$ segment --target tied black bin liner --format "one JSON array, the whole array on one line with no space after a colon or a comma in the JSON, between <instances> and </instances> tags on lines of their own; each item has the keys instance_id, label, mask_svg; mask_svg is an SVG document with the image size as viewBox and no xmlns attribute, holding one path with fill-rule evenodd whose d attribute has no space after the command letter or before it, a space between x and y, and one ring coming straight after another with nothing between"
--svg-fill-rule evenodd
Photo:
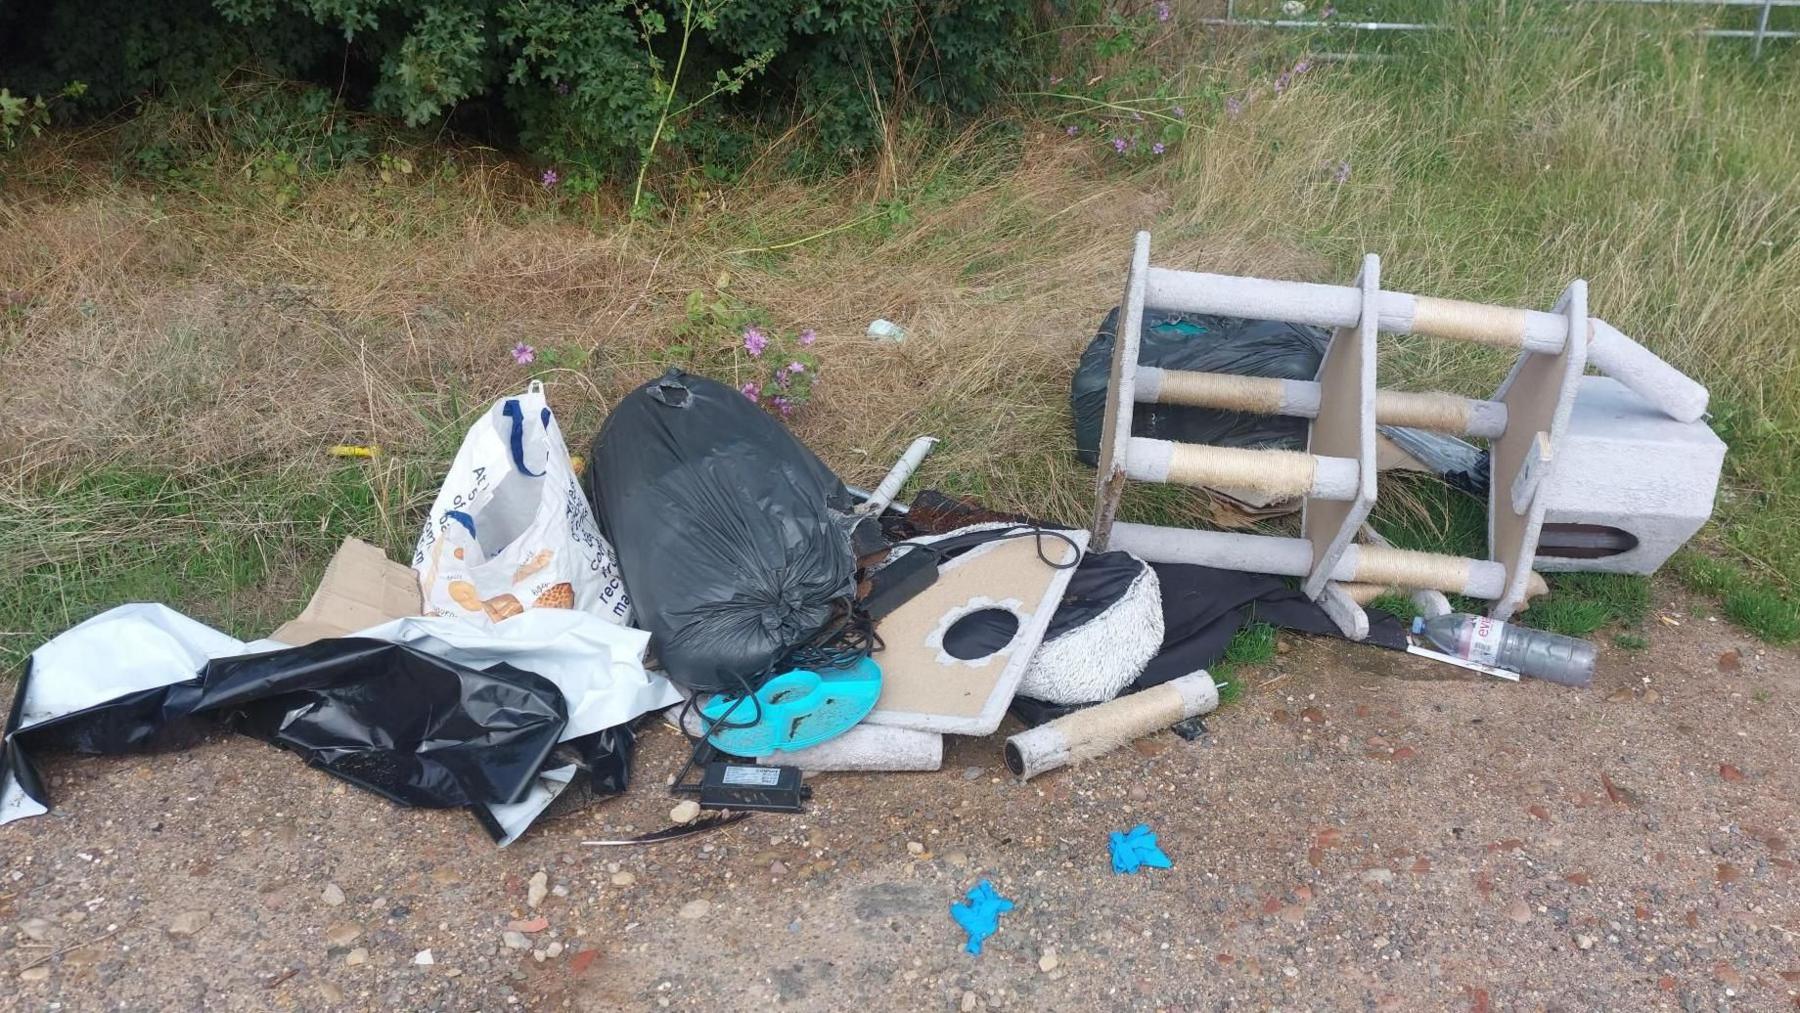
<instances>
[{"instance_id":1,"label":"tied black bin liner","mask_svg":"<svg viewBox=\"0 0 1800 1013\"><path fill-rule=\"evenodd\" d=\"M1139 365L1170 369L1307 380L1315 376L1329 341L1329 332L1315 327L1277 322L1175 312L1146 307L1140 336ZM1302 448L1306 443L1307 419L1190 406L1140 403L1133 407L1131 435L1187 443L1242 447ZM1111 309L1080 359L1070 387L1078 459L1090 465L1097 465L1119 309Z\"/></svg>"},{"instance_id":2,"label":"tied black bin liner","mask_svg":"<svg viewBox=\"0 0 1800 1013\"><path fill-rule=\"evenodd\" d=\"M365 638L338 638L274 652L213 660L192 680L134 693L18 731L7 741L6 767L34 799L47 798L29 754L58 749L101 754L137 751L168 743L203 717L218 717L240 732L292 750L333 775L408 806L441 807L514 802L524 797L567 723L566 701L555 685L543 677L502 664L478 671L398 644ZM23 681L15 695L24 698Z\"/></svg>"},{"instance_id":3,"label":"tied black bin liner","mask_svg":"<svg viewBox=\"0 0 1800 1013\"><path fill-rule=\"evenodd\" d=\"M612 412L591 447L587 484L603 533L614 548L640 627L652 633L652 647L670 680L692 691L742 690L821 629L832 619L834 602L853 595L855 562L849 537L851 501L840 480L779 422L735 389L709 379L673 370L629 393Z\"/></svg>"}]
</instances>

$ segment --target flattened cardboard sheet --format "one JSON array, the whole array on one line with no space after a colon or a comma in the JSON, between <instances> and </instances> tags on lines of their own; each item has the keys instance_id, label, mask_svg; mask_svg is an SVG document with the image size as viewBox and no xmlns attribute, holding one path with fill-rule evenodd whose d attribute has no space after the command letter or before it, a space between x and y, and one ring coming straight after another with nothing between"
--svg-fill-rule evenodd
<instances>
[{"instance_id":1,"label":"flattened cardboard sheet","mask_svg":"<svg viewBox=\"0 0 1800 1013\"><path fill-rule=\"evenodd\" d=\"M301 646L322 639L345 636L397 619L420 616L422 608L418 576L407 564L391 561L380 548L355 538L346 538L328 564L316 592L298 616L278 629L270 638L291 646Z\"/></svg>"},{"instance_id":2,"label":"flattened cardboard sheet","mask_svg":"<svg viewBox=\"0 0 1800 1013\"><path fill-rule=\"evenodd\" d=\"M1040 539L1029 535L990 542L944 563L935 584L885 617L876 629L885 646L873 656L883 671L882 693L867 723L945 733L985 735L997 729L1064 593L1081 553L1062 539L1047 534ZM991 607L1013 612L1019 622L1011 640L998 650L981 658L958 659L943 649L944 634L962 617ZM1062 532L1085 550L1089 533L1075 530ZM1069 567L1059 570L1039 558L1040 545L1045 557Z\"/></svg>"}]
</instances>

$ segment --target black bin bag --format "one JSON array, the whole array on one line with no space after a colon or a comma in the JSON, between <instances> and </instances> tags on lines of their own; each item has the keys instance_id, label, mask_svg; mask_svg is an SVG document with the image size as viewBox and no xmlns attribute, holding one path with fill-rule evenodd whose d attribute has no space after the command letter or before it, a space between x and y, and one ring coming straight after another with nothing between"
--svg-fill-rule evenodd
<instances>
[{"instance_id":1,"label":"black bin bag","mask_svg":"<svg viewBox=\"0 0 1800 1013\"><path fill-rule=\"evenodd\" d=\"M1321 328L1277 322L1175 312L1146 307L1140 336L1139 365L1171 369L1293 379L1311 379L1316 375L1330 336ZM1178 405L1138 404L1133 408L1132 435L1180 442L1240 447L1302 448L1306 443L1307 419ZM1072 381L1071 402L1078 459L1097 466L1119 309L1111 309L1082 355Z\"/></svg>"},{"instance_id":2,"label":"black bin bag","mask_svg":"<svg viewBox=\"0 0 1800 1013\"><path fill-rule=\"evenodd\" d=\"M693 691L743 690L832 621L835 603L853 596L855 563L850 540L852 502L840 480L784 427L734 388L673 369L629 393L612 412L592 444L587 473L588 491L603 533L614 547L639 626L652 634L652 649L670 680Z\"/></svg>"}]
</instances>

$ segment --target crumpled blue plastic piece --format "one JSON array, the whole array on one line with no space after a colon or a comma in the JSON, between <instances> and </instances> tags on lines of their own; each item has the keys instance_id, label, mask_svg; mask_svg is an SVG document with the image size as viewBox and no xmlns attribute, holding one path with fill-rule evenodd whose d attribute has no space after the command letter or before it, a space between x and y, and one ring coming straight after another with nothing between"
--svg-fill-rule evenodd
<instances>
[{"instance_id":1,"label":"crumpled blue plastic piece","mask_svg":"<svg viewBox=\"0 0 1800 1013\"><path fill-rule=\"evenodd\" d=\"M968 904L951 904L950 909L951 916L970 935L965 948L972 954L980 955L983 941L997 930L999 914L1013 909L1013 902L999 895L988 881L984 879L967 894Z\"/></svg>"},{"instance_id":2,"label":"crumpled blue plastic piece","mask_svg":"<svg viewBox=\"0 0 1800 1013\"><path fill-rule=\"evenodd\" d=\"M1109 843L1112 865L1116 874L1136 873L1140 867L1146 867L1166 869L1172 867L1172 860L1160 849L1156 834L1146 825L1140 824L1127 832L1111 832Z\"/></svg>"}]
</instances>

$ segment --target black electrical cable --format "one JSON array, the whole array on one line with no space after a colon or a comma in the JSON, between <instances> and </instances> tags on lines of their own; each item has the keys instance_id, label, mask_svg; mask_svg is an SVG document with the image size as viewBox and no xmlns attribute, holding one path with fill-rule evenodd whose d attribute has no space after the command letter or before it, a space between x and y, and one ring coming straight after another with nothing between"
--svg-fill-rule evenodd
<instances>
[{"instance_id":1,"label":"black electrical cable","mask_svg":"<svg viewBox=\"0 0 1800 1013\"><path fill-rule=\"evenodd\" d=\"M897 542L894 547L927 551L941 561L950 555L991 542L1032 536L1036 539L1036 552L1042 562L1057 570L1071 569L1079 565L1083 553L1081 547L1066 532L1033 524L1015 524L1002 528L963 532L941 537L928 542L915 540ZM1065 563L1055 562L1046 555L1043 543L1045 535L1060 540L1074 550L1074 559Z\"/></svg>"},{"instance_id":2,"label":"black electrical cable","mask_svg":"<svg viewBox=\"0 0 1800 1013\"><path fill-rule=\"evenodd\" d=\"M742 691L716 720L699 715L702 732L697 736L688 735L688 717L696 712L698 693L686 699L678 716L678 726L693 744L688 757L671 786L671 793L684 794L698 791L698 785L685 783L686 776L712 747L708 737L717 730L754 727L763 720L762 705L754 690L777 673L795 669L824 670L849 668L883 648L873 620L854 598L844 597L835 601L833 618L815 634L783 656L780 662L754 674L753 679L733 673ZM948 536L931 542L903 541L894 546L926 551L940 561L952 554L995 541L1034 536L1039 560L1057 570L1076 568L1082 556L1082 548L1065 532L1030 524L1019 524L1000 529L989 529ZM1047 556L1043 543L1046 536L1062 541L1074 551L1074 558L1060 564ZM755 715L749 722L731 722L730 718L747 698L754 704Z\"/></svg>"},{"instance_id":3,"label":"black electrical cable","mask_svg":"<svg viewBox=\"0 0 1800 1013\"><path fill-rule=\"evenodd\" d=\"M754 727L763 720L762 705L754 690L777 673L796 669L825 670L851 667L881 649L882 645L871 618L852 598L844 597L835 602L833 619L806 641L786 654L781 661L748 678L734 673L741 692L718 718L712 720L701 713L698 719L702 729L698 736L688 735L688 717L696 712L698 693L686 699L678 716L678 724L692 744L689 756L671 786L671 792L683 794L696 791L699 785L685 783L685 778L712 746L708 739L716 730ZM730 718L747 698L754 704L755 715L749 722L732 722Z\"/></svg>"}]
</instances>

